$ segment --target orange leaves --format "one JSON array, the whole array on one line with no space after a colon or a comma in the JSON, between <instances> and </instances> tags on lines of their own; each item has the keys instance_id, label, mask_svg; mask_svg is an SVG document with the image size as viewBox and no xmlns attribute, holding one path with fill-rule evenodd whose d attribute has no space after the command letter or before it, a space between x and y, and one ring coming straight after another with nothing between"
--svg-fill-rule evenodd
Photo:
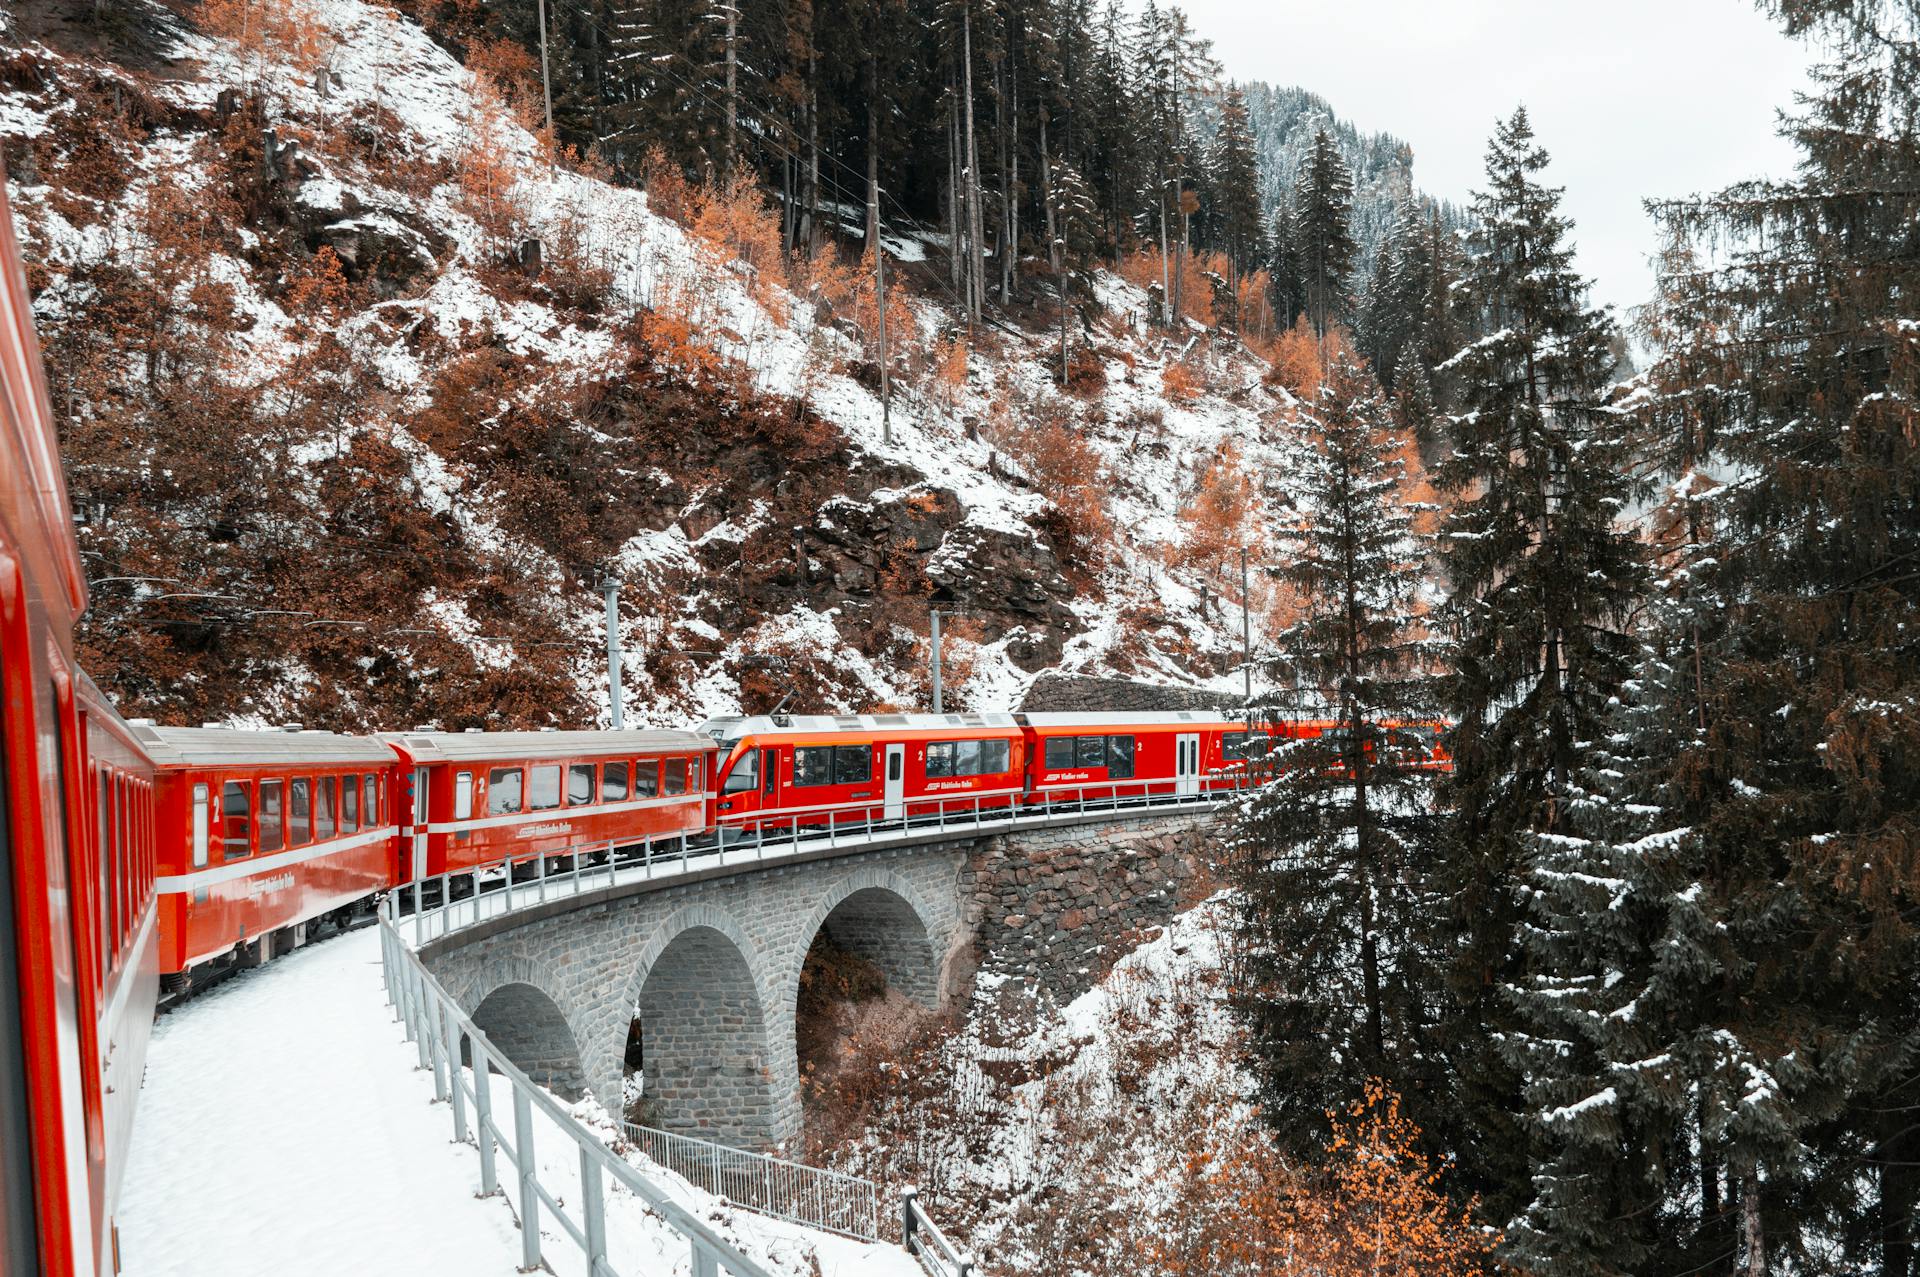
<instances>
[{"instance_id":1,"label":"orange leaves","mask_svg":"<svg viewBox=\"0 0 1920 1277\"><path fill-rule=\"evenodd\" d=\"M1159 289L1164 277L1179 301L1181 316L1210 328L1217 322L1213 301L1212 285L1206 274L1206 265L1192 254L1175 251L1170 262L1164 264L1158 246L1150 246L1139 252L1122 255L1118 269L1122 277L1144 289Z\"/></svg>"},{"instance_id":2,"label":"orange leaves","mask_svg":"<svg viewBox=\"0 0 1920 1277\"><path fill-rule=\"evenodd\" d=\"M1154 1260L1172 1277L1270 1277L1470 1277L1484 1270L1498 1239L1475 1222L1471 1208L1456 1209L1440 1189L1441 1176L1419 1149L1420 1129L1400 1112L1399 1098L1378 1081L1369 1082L1363 1099L1334 1115L1324 1165L1315 1173L1288 1165L1262 1129L1223 1118L1197 1136L1186 1157L1180 1216L1187 1226L1155 1247Z\"/></svg>"},{"instance_id":3,"label":"orange leaves","mask_svg":"<svg viewBox=\"0 0 1920 1277\"><path fill-rule=\"evenodd\" d=\"M1327 369L1340 362L1344 355L1357 365L1361 359L1353 353L1350 339L1344 329L1332 326L1324 339L1318 337L1304 313L1291 328L1274 342L1269 355L1272 367L1267 376L1268 382L1283 386L1298 399L1309 400L1317 396L1325 378Z\"/></svg>"},{"instance_id":4,"label":"orange leaves","mask_svg":"<svg viewBox=\"0 0 1920 1277\"><path fill-rule=\"evenodd\" d=\"M475 76L479 93L492 95L517 123L531 131L538 131L544 123L544 108L541 96L538 61L521 42L506 38L474 41L468 52L465 65Z\"/></svg>"},{"instance_id":5,"label":"orange leaves","mask_svg":"<svg viewBox=\"0 0 1920 1277\"><path fill-rule=\"evenodd\" d=\"M509 239L523 220L517 188L519 183L518 162L509 144L511 122L506 109L496 97L484 94L478 97L466 131L458 162L458 177L464 209L498 245Z\"/></svg>"},{"instance_id":6,"label":"orange leaves","mask_svg":"<svg viewBox=\"0 0 1920 1277\"><path fill-rule=\"evenodd\" d=\"M1257 530L1254 483L1233 440L1223 441L1201 471L1194 496L1184 503L1179 517L1187 534L1175 557L1179 564L1219 571L1230 557L1250 544Z\"/></svg>"},{"instance_id":7,"label":"orange leaves","mask_svg":"<svg viewBox=\"0 0 1920 1277\"><path fill-rule=\"evenodd\" d=\"M203 0L197 17L203 29L234 42L248 53L281 57L303 74L316 68L328 52L331 42L326 26L302 0Z\"/></svg>"},{"instance_id":8,"label":"orange leaves","mask_svg":"<svg viewBox=\"0 0 1920 1277\"><path fill-rule=\"evenodd\" d=\"M1188 404L1198 398L1204 386L1203 377L1186 361L1182 360L1169 363L1162 372L1161 381L1163 394L1171 402L1177 404Z\"/></svg>"},{"instance_id":9,"label":"orange leaves","mask_svg":"<svg viewBox=\"0 0 1920 1277\"><path fill-rule=\"evenodd\" d=\"M782 235L778 218L764 202L751 174L742 170L729 181L688 185L684 194L685 225L720 263L733 262L745 270L749 289L777 324L785 322L784 288L787 282Z\"/></svg>"},{"instance_id":10,"label":"orange leaves","mask_svg":"<svg viewBox=\"0 0 1920 1277\"><path fill-rule=\"evenodd\" d=\"M1277 318L1272 305L1272 283L1268 270L1260 269L1235 281L1235 290L1240 334L1246 343L1257 348L1271 342L1276 334Z\"/></svg>"}]
</instances>

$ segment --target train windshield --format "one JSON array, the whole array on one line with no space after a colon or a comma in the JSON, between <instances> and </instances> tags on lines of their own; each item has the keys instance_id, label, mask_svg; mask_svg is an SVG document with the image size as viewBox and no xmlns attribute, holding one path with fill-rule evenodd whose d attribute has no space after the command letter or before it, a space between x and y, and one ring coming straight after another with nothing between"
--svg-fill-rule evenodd
<instances>
[{"instance_id":1,"label":"train windshield","mask_svg":"<svg viewBox=\"0 0 1920 1277\"><path fill-rule=\"evenodd\" d=\"M729 793L745 792L757 789L759 782L759 750L748 750L737 759L729 771L724 786L724 792Z\"/></svg>"}]
</instances>

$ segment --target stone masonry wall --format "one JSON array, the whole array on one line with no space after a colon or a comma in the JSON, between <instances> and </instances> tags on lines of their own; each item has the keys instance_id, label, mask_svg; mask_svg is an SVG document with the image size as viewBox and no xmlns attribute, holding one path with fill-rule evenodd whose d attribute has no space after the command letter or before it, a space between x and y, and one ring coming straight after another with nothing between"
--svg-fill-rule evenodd
<instances>
[{"instance_id":1,"label":"stone masonry wall","mask_svg":"<svg viewBox=\"0 0 1920 1277\"><path fill-rule=\"evenodd\" d=\"M1210 894L1215 886L1207 870L1219 826L1213 813L1202 813L1122 825L1097 825L1028 832L983 840L973 846L960 878L977 961L985 969L1023 978L1063 1003L1089 988L1149 931Z\"/></svg>"}]
</instances>

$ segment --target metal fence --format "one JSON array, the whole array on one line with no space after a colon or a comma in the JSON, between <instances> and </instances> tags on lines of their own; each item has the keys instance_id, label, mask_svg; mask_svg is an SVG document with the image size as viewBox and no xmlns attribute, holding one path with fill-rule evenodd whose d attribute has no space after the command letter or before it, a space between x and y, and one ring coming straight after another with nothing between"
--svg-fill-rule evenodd
<instances>
[{"instance_id":1,"label":"metal fence","mask_svg":"<svg viewBox=\"0 0 1920 1277\"><path fill-rule=\"evenodd\" d=\"M628 1123L622 1125L626 1137L640 1153L696 1186L738 1207L858 1239L882 1242L882 1193L878 1185L861 1178L738 1149L689 1136Z\"/></svg>"},{"instance_id":2,"label":"metal fence","mask_svg":"<svg viewBox=\"0 0 1920 1277\"><path fill-rule=\"evenodd\" d=\"M875 819L870 808L854 818L810 824L788 815L784 827L766 820L750 833L733 830L706 846L678 838L627 845L593 843L523 855L416 881L394 893L402 911L410 912L413 943L422 944L523 908L629 882L673 877L707 869L773 862L819 852L909 845L929 835L986 833L1042 825L1065 818L1107 814L1119 816L1205 810L1239 799L1246 791L1240 788L1203 789L1188 794L1152 793L1149 783L1108 783L1051 791L1036 801L984 805L980 799L940 801L936 810L916 813L912 804L900 819Z\"/></svg>"},{"instance_id":3,"label":"metal fence","mask_svg":"<svg viewBox=\"0 0 1920 1277\"><path fill-rule=\"evenodd\" d=\"M931 1277L971 1277L975 1270L974 1262L951 1243L922 1210L916 1190L908 1189L903 1193L901 1209L903 1247L918 1260L922 1268Z\"/></svg>"},{"instance_id":4,"label":"metal fence","mask_svg":"<svg viewBox=\"0 0 1920 1277\"><path fill-rule=\"evenodd\" d=\"M689 1246L693 1277L773 1277L614 1152L504 1056L464 1014L400 936L389 900L379 913L383 968L388 998L418 1049L421 1067L432 1071L436 1099L449 1102L455 1141L476 1147L481 1197L505 1192L517 1213L522 1239L522 1272L543 1268L541 1223L551 1221L580 1251L589 1277L623 1277L609 1261L606 1223L609 1183L619 1185L644 1201ZM536 1152L536 1109L577 1151L579 1178L577 1201L567 1202L572 1187L542 1184ZM505 1094L496 1096L493 1078L505 1081Z\"/></svg>"}]
</instances>

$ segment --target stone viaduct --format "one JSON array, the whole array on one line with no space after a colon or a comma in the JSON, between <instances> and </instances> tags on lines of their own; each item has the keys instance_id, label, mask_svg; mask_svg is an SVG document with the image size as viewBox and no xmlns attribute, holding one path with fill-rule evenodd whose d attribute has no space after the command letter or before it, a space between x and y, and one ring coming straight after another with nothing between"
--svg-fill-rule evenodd
<instances>
[{"instance_id":1,"label":"stone viaduct","mask_svg":"<svg viewBox=\"0 0 1920 1277\"><path fill-rule=\"evenodd\" d=\"M801 1115L794 1021L804 958L819 934L878 965L892 987L931 1009L968 992L975 971L986 965L1065 1001L1090 985L1136 939L1209 891L1215 815L1206 810L1176 814L1125 812L1065 816L1001 833L925 831L903 845L855 850L822 848L762 864L750 861L651 881L629 882L523 909L422 946L421 957L508 1058L565 1096L590 1092L613 1113L622 1111L630 1027L638 1020L642 1075L658 1124L742 1147L778 1147L799 1133Z\"/></svg>"}]
</instances>

